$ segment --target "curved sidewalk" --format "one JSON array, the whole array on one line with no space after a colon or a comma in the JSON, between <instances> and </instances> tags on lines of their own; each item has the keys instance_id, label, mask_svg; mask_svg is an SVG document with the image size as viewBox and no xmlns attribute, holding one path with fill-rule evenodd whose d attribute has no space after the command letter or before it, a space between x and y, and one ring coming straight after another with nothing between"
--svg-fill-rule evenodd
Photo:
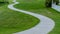
<instances>
[{"instance_id":1,"label":"curved sidewalk","mask_svg":"<svg viewBox=\"0 0 60 34\"><path fill-rule=\"evenodd\" d=\"M13 4L8 5L8 7L9 9L21 12L23 12L23 13L31 15L39 19L40 20L39 24L38 24L34 27L30 29L20 32L14 33L12 34L47 34L54 28L55 24L55 22L51 19L47 17L43 16L39 14L37 14L27 11L22 10L15 8L14 9L14 5L18 4L20 3L16 2Z\"/></svg>"}]
</instances>

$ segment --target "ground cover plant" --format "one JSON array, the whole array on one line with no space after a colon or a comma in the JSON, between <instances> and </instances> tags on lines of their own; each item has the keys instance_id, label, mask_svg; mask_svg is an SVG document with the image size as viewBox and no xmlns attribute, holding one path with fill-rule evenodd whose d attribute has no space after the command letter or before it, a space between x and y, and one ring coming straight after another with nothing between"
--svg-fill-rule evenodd
<instances>
[{"instance_id":1,"label":"ground cover plant","mask_svg":"<svg viewBox=\"0 0 60 34\"><path fill-rule=\"evenodd\" d=\"M33 27L38 24L40 20L30 15L19 12L12 10L8 9L8 5L10 4L4 3L0 3L0 34L12 34L13 33L22 31Z\"/></svg>"},{"instance_id":2,"label":"ground cover plant","mask_svg":"<svg viewBox=\"0 0 60 34\"><path fill-rule=\"evenodd\" d=\"M54 29L48 34L60 34L60 12L57 11L51 8L46 8L45 5L45 0L18 0L17 1L21 3L14 6L16 7L16 8L28 11L36 13L47 16L48 17L54 20L55 21L55 25Z\"/></svg>"}]
</instances>

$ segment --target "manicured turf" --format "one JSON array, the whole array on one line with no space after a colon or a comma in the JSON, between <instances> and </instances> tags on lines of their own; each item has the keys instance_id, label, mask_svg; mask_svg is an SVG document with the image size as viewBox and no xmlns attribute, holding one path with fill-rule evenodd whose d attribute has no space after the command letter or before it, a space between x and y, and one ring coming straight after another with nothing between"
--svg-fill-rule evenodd
<instances>
[{"instance_id":1,"label":"manicured turf","mask_svg":"<svg viewBox=\"0 0 60 34\"><path fill-rule=\"evenodd\" d=\"M46 8L45 5L45 0L16 0L21 3L14 6L16 7L16 8L28 11L40 14L44 15L54 20L56 25L55 24L55 28L48 34L60 34L60 13L55 10L51 8Z\"/></svg>"},{"instance_id":2,"label":"manicured turf","mask_svg":"<svg viewBox=\"0 0 60 34\"><path fill-rule=\"evenodd\" d=\"M0 8L0 34L11 34L17 32L18 32L31 28L39 23L39 19L36 18L30 15L29 15L15 11L8 9L8 7L7 7L9 4L2 3L1 5L2 5Z\"/></svg>"}]
</instances>

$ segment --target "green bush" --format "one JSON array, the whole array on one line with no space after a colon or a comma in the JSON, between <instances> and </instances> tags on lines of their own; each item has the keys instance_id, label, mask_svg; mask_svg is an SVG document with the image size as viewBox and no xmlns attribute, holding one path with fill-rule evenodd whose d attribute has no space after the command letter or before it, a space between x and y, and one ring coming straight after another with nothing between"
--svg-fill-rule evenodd
<instances>
[{"instance_id":1,"label":"green bush","mask_svg":"<svg viewBox=\"0 0 60 34\"><path fill-rule=\"evenodd\" d=\"M59 0L53 0L54 4L55 2L57 6L59 4Z\"/></svg>"},{"instance_id":2,"label":"green bush","mask_svg":"<svg viewBox=\"0 0 60 34\"><path fill-rule=\"evenodd\" d=\"M12 3L13 0L0 0L0 3L6 2L7 3Z\"/></svg>"},{"instance_id":3,"label":"green bush","mask_svg":"<svg viewBox=\"0 0 60 34\"><path fill-rule=\"evenodd\" d=\"M45 2L46 7L51 7L52 5L52 0L46 0L46 4Z\"/></svg>"},{"instance_id":4,"label":"green bush","mask_svg":"<svg viewBox=\"0 0 60 34\"><path fill-rule=\"evenodd\" d=\"M9 3L8 0L0 0L0 3Z\"/></svg>"},{"instance_id":5,"label":"green bush","mask_svg":"<svg viewBox=\"0 0 60 34\"><path fill-rule=\"evenodd\" d=\"M56 5L60 4L59 3L59 0L56 0Z\"/></svg>"},{"instance_id":6,"label":"green bush","mask_svg":"<svg viewBox=\"0 0 60 34\"><path fill-rule=\"evenodd\" d=\"M0 0L0 2L8 2L8 0Z\"/></svg>"}]
</instances>

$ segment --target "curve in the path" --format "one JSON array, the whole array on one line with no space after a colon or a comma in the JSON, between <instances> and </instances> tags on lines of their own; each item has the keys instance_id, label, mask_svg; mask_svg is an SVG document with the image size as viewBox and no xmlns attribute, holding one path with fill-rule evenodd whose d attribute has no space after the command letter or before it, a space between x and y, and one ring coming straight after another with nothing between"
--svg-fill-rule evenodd
<instances>
[{"instance_id":1,"label":"curve in the path","mask_svg":"<svg viewBox=\"0 0 60 34\"><path fill-rule=\"evenodd\" d=\"M39 14L36 14L31 12L25 11L15 8L14 9L14 5L19 4L18 2L14 1L16 3L8 5L8 7L9 9L21 12L23 12L23 13L31 15L39 19L40 19L40 20L39 24L32 28L21 32L13 33L16 34L47 34L54 28L55 24L55 22L51 19L47 17L43 16Z\"/></svg>"}]
</instances>

